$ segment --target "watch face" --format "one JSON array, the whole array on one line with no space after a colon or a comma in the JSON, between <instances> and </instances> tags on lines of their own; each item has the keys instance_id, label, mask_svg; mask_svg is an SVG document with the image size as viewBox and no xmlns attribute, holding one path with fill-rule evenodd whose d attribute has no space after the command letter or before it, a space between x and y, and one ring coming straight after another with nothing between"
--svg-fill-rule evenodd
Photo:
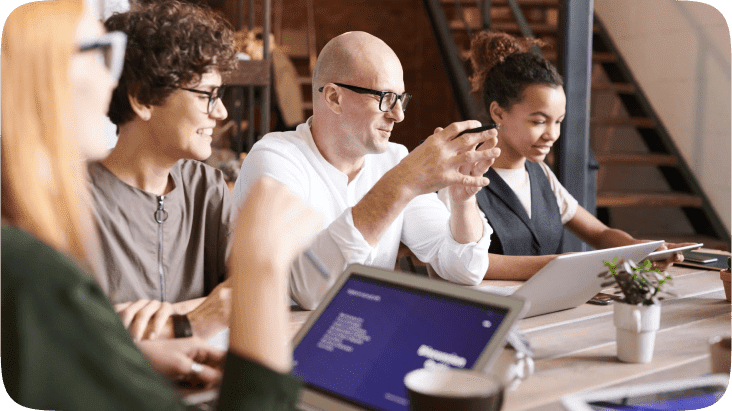
<instances>
[{"instance_id":1,"label":"watch face","mask_svg":"<svg viewBox=\"0 0 732 411\"><path fill-rule=\"evenodd\" d=\"M184 338L191 337L193 334L191 325L187 315L174 314L171 317L173 325L174 338Z\"/></svg>"}]
</instances>

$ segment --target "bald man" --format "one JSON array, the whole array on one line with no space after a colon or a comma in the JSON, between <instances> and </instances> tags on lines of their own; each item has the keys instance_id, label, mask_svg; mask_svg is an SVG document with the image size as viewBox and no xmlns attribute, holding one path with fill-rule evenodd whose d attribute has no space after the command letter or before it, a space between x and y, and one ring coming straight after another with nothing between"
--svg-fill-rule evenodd
<instances>
[{"instance_id":1,"label":"bald man","mask_svg":"<svg viewBox=\"0 0 732 411\"><path fill-rule=\"evenodd\" d=\"M439 128L410 154L404 146L388 142L394 125L402 121L410 96L404 89L402 65L393 50L381 40L365 32L349 32L332 39L321 51L313 73L314 115L294 131L269 133L257 142L245 159L234 189L234 197L240 203L261 175L268 175L285 184L324 216L322 231L314 237L309 250L294 261L291 268L290 290L292 298L304 309L314 309L347 265L356 263L394 269L400 240L422 261L428 262L442 278L456 283L475 285L481 281L488 266L487 251L492 231L477 206L475 195L489 180L483 176L499 153L495 130L468 134L455 138L461 131L480 126L479 121L466 121ZM435 191L449 186L450 210L437 198Z\"/></svg>"}]
</instances>

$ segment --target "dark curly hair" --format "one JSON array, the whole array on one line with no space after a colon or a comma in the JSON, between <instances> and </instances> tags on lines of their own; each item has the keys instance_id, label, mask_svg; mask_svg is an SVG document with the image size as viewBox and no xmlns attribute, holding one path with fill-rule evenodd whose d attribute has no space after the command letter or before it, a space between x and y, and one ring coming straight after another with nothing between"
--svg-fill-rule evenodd
<instances>
[{"instance_id":1,"label":"dark curly hair","mask_svg":"<svg viewBox=\"0 0 732 411\"><path fill-rule=\"evenodd\" d=\"M127 95L135 96L142 104L162 105L169 95L175 91L174 87L185 86L198 82L203 74L216 70L223 76L234 69L235 55L231 26L213 10L188 3L175 1L138 3L128 12L114 14L105 21L105 28L110 31L123 31L128 37L123 72L113 93L109 111L110 120L118 126L134 118L134 114Z\"/></svg>"},{"instance_id":2,"label":"dark curly hair","mask_svg":"<svg viewBox=\"0 0 732 411\"><path fill-rule=\"evenodd\" d=\"M541 47L546 44L540 40L528 38L518 38L502 32L484 31L475 35L471 41L470 56L473 74L470 79L473 92L482 92L482 97L487 110L494 100L503 108L508 109L515 103L520 101L523 90L527 85L540 84L559 87L563 86L563 80L554 66L541 55L532 51L532 47L537 46Z\"/></svg>"}]
</instances>

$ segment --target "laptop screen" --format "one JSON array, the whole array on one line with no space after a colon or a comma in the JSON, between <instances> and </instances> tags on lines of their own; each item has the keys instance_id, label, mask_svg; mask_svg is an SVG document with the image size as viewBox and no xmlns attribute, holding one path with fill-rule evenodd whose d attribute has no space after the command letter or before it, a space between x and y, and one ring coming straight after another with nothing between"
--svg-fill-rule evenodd
<instances>
[{"instance_id":1,"label":"laptop screen","mask_svg":"<svg viewBox=\"0 0 732 411\"><path fill-rule=\"evenodd\" d=\"M416 290L353 273L344 284L294 350L293 372L305 381L310 388L327 393L363 407L390 410L408 410L407 392L403 382L404 376L414 369L432 367L472 368L508 313L505 308L472 302Z\"/></svg>"}]
</instances>

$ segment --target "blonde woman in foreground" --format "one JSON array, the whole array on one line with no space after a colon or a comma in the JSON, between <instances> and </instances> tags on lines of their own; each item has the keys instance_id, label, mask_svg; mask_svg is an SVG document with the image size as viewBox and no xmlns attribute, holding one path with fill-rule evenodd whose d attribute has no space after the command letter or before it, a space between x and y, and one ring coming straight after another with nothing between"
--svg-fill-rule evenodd
<instances>
[{"instance_id":1,"label":"blonde woman in foreground","mask_svg":"<svg viewBox=\"0 0 732 411\"><path fill-rule=\"evenodd\" d=\"M124 35L105 33L81 0L57 0L31 3L17 8L8 18L2 37L2 308L2 379L10 396L22 406L43 409L96 410L116 409L153 410L186 408L166 379L204 386L222 385L218 409L290 409L296 403L299 383L287 374L291 367L291 353L288 345L287 266L320 222L316 214L280 184L261 179L252 191L236 228L230 268L233 291L230 350L227 355L194 338L134 342L93 276L97 241L92 234L83 163L104 153L101 125L119 69L124 48Z\"/></svg>"}]
</instances>

